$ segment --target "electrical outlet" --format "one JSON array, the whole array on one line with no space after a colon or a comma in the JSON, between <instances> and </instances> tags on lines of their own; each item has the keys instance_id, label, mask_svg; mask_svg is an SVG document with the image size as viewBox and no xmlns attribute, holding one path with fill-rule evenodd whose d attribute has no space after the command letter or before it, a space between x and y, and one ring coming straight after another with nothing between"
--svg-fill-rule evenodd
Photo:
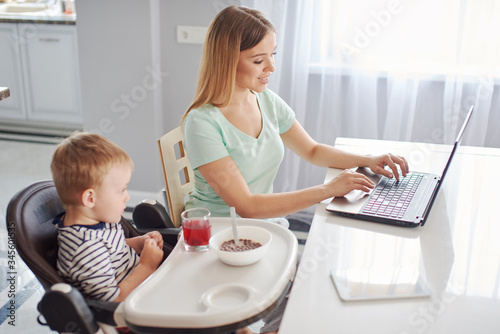
<instances>
[{"instance_id":1,"label":"electrical outlet","mask_svg":"<svg viewBox=\"0 0 500 334\"><path fill-rule=\"evenodd\" d=\"M208 27L196 26L177 26L177 43L199 44L203 44Z\"/></svg>"}]
</instances>

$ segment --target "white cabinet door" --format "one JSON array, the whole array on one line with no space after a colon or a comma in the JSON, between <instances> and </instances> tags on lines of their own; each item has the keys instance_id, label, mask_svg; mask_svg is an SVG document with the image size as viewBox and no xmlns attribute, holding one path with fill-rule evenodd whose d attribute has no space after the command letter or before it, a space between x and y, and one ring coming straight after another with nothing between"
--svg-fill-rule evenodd
<instances>
[{"instance_id":1,"label":"white cabinet door","mask_svg":"<svg viewBox=\"0 0 500 334\"><path fill-rule=\"evenodd\" d=\"M24 120L28 116L26 115L25 100L21 63L21 59L19 46L22 41L18 32L18 26L14 23L0 23L0 86L10 88L10 97L0 101L0 119Z\"/></svg>"},{"instance_id":2,"label":"white cabinet door","mask_svg":"<svg viewBox=\"0 0 500 334\"><path fill-rule=\"evenodd\" d=\"M27 116L29 121L39 121L53 123L82 124L82 118L78 61L77 50L76 26L59 25L19 24L19 32L24 42L20 45L24 72L24 79L27 98Z\"/></svg>"}]
</instances>

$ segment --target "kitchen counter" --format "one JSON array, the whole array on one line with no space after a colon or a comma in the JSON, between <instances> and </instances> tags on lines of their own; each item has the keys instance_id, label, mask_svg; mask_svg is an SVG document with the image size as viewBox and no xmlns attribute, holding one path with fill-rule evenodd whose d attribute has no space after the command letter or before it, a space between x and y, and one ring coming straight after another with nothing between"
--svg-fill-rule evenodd
<instances>
[{"instance_id":1,"label":"kitchen counter","mask_svg":"<svg viewBox=\"0 0 500 334\"><path fill-rule=\"evenodd\" d=\"M43 10L36 11L16 12L9 12L4 10L5 6L9 6L9 4L0 4L0 23L26 23L49 24L74 25L76 24L76 14L66 14L62 12L60 5L54 5L47 8Z\"/></svg>"},{"instance_id":2,"label":"kitchen counter","mask_svg":"<svg viewBox=\"0 0 500 334\"><path fill-rule=\"evenodd\" d=\"M10 96L10 89L6 87L0 87L0 100L1 100L5 99Z\"/></svg>"}]
</instances>

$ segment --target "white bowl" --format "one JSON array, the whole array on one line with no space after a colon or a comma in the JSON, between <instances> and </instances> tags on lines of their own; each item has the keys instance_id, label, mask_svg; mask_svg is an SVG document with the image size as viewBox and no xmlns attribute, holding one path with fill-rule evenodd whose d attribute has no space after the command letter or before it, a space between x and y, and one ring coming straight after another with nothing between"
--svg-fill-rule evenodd
<instances>
[{"instance_id":1,"label":"white bowl","mask_svg":"<svg viewBox=\"0 0 500 334\"><path fill-rule=\"evenodd\" d=\"M232 228L222 230L211 237L210 242L211 249L215 251L221 260L223 262L229 265L236 266L244 266L252 264L262 259L266 253L272 238L272 234L266 229L254 226L238 226L238 235L239 239L249 239L255 242L259 242L262 246L254 249L243 251L224 251L219 248L226 241L234 239Z\"/></svg>"}]
</instances>

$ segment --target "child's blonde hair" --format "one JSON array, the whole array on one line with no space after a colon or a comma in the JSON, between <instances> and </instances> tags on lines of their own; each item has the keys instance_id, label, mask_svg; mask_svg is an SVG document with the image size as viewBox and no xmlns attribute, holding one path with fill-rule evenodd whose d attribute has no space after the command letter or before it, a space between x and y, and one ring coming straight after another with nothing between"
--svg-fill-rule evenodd
<instances>
[{"instance_id":1,"label":"child's blonde hair","mask_svg":"<svg viewBox=\"0 0 500 334\"><path fill-rule=\"evenodd\" d=\"M96 134L85 132L75 132L60 143L53 156L51 166L52 176L59 196L63 205L77 205L81 203L81 195L87 189L100 186L102 184L104 176L109 172L112 167L123 164L128 165L133 169L133 162L127 153L121 148L104 137Z\"/></svg>"}]
</instances>

